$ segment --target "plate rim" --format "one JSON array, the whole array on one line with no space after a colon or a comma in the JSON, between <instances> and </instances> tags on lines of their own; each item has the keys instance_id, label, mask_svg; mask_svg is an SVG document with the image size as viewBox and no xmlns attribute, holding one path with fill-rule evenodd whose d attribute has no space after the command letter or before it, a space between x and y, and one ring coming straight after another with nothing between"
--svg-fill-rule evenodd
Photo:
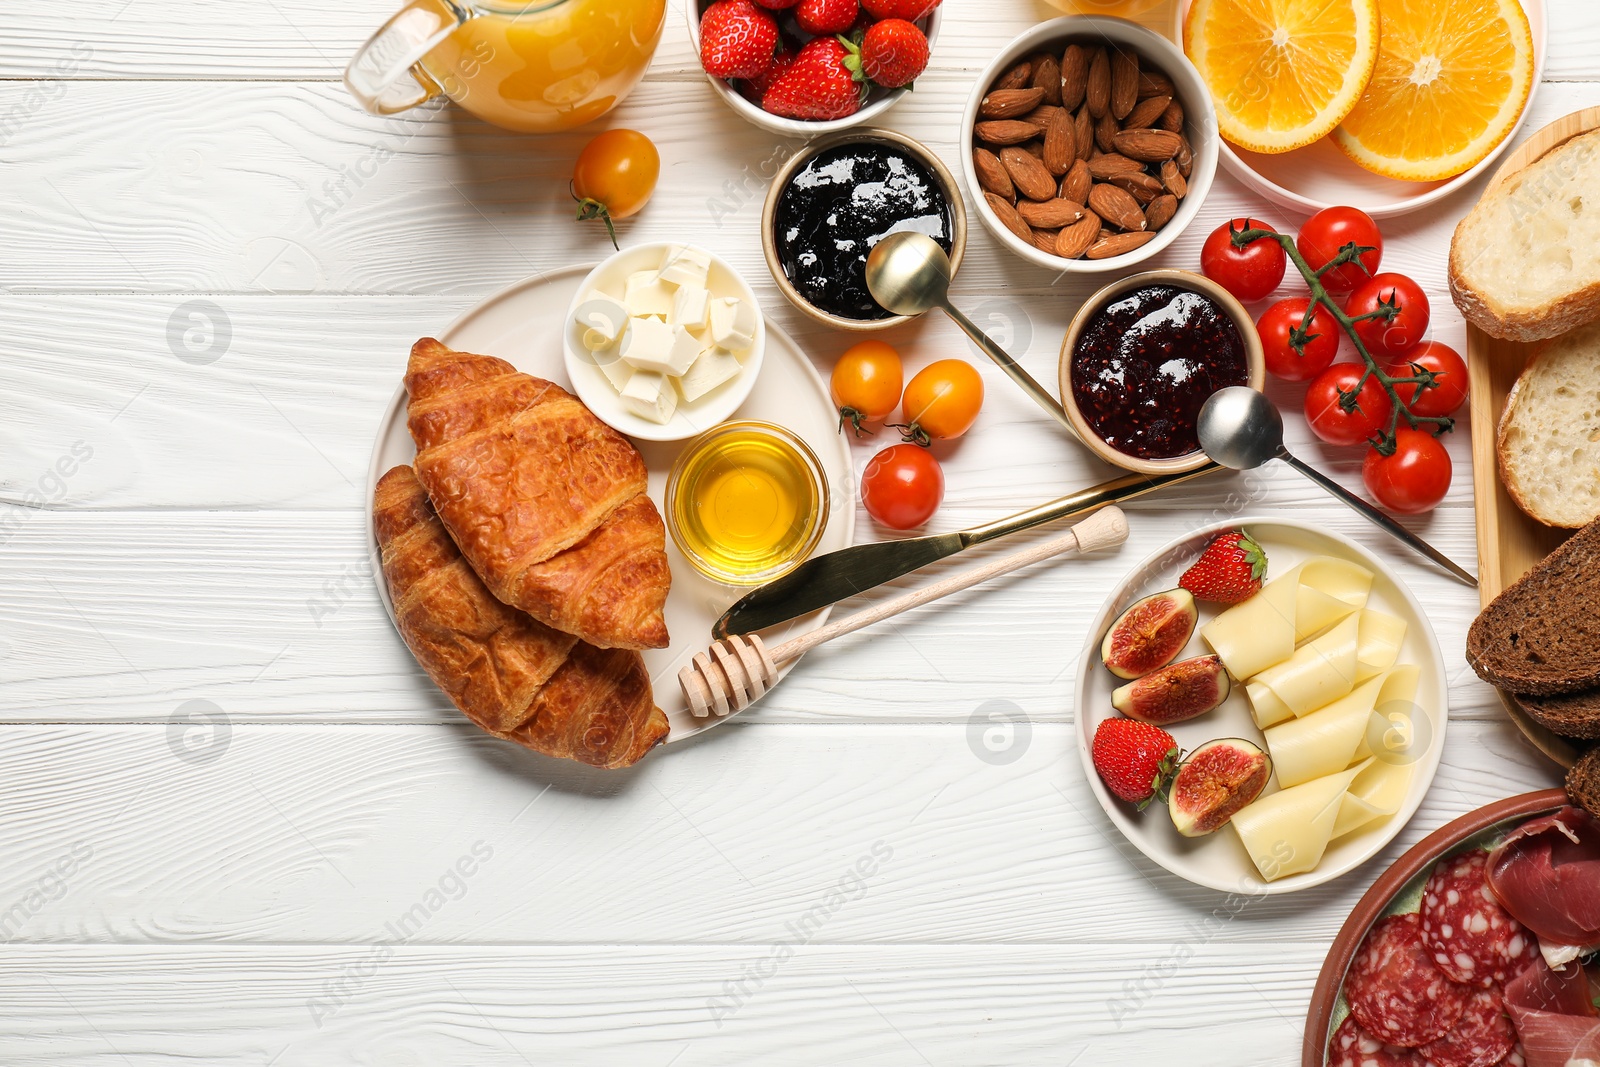
<instances>
[{"instance_id":1,"label":"plate rim","mask_svg":"<svg viewBox=\"0 0 1600 1067\"><path fill-rule=\"evenodd\" d=\"M1114 828L1132 846L1157 866L1186 881L1218 892L1235 893L1240 885L1206 881L1168 861L1167 857L1124 831L1116 815L1115 804L1094 769L1084 710L1087 685L1112 605L1159 561L1184 543L1238 528L1284 527L1338 545L1352 558L1390 581L1420 624L1419 630L1437 675L1442 681L1437 728L1428 753L1418 762L1423 772L1420 785L1411 787L1404 805L1391 819L1392 827L1387 834L1375 836L1367 851L1341 869L1317 869L1267 883L1254 878L1250 891L1259 896L1276 896L1313 888L1353 872L1380 852L1410 822L1430 789L1442 757L1449 719L1449 678L1438 638L1420 602L1394 569L1365 547L1342 534L1293 518L1246 514L1203 524L1167 541L1135 564L1107 595L1087 632L1074 686L1074 724L1081 765L1090 788Z\"/></svg>"}]
</instances>

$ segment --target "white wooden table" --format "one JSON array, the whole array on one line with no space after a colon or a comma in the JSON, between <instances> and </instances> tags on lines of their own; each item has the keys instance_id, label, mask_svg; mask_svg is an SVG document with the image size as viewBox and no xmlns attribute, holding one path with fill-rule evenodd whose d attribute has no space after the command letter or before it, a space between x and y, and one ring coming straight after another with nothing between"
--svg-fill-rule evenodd
<instances>
[{"instance_id":1,"label":"white wooden table","mask_svg":"<svg viewBox=\"0 0 1600 1067\"><path fill-rule=\"evenodd\" d=\"M816 652L753 714L617 774L558 764L486 738L464 723L412 662L379 606L362 546L364 483L374 429L412 341L519 277L602 256L603 232L569 222L568 172L586 133L542 139L504 134L449 112L386 120L360 113L337 82L344 61L392 0L84 0L68 5L10 3L0 17L0 323L0 978L0 1065L509 1064L1110 1064L1169 1058L1220 1066L1296 1062L1308 995L1332 935L1381 867L1430 830L1485 801L1558 783L1461 658L1476 600L1287 470L1202 482L1132 506L1133 538L1120 555L1026 572ZM1216 514L1286 512L1353 536L1398 566L1433 615L1453 679L1445 759L1425 806L1382 856L1339 883L1232 911L1219 896L1169 877L1117 839L1084 782L1073 741L1072 666L1105 592L1140 556ZM699 74L677 9L649 78L610 122L650 133L665 158L660 190L624 240L700 240L734 263L825 370L848 339L806 325L769 284L756 233L767 174L790 147L726 111ZM913 366L967 350L990 386L979 427L942 454L950 483L936 531L982 521L1105 477L939 318L895 334ZM1049 381L1068 316L1090 288L1022 264L975 226L958 299ZM1014 34L1053 11L1035 0L950 0L932 71L888 118L956 163L956 117L976 71ZM1584 0L1551 0L1550 62L1524 133L1600 97L1600 11ZM1442 341L1464 342L1443 278L1447 238L1477 189L1386 227L1387 264L1424 282ZM1475 559L1467 425L1450 442L1458 473L1448 501L1415 528L1459 560ZM1162 261L1192 268L1205 232L1244 210L1293 223L1221 176L1199 220ZM1321 449L1291 416L1290 447L1357 487L1359 455ZM982 737L990 701L1018 708L1028 721L995 751Z\"/></svg>"}]
</instances>

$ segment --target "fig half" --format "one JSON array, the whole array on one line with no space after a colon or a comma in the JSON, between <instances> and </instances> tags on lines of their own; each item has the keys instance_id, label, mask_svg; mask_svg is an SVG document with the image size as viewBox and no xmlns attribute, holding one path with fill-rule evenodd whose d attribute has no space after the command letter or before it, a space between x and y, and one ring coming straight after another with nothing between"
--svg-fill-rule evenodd
<instances>
[{"instance_id":1,"label":"fig half","mask_svg":"<svg viewBox=\"0 0 1600 1067\"><path fill-rule=\"evenodd\" d=\"M1143 598L1126 609L1111 626L1104 637L1101 650L1103 662L1117 677L1130 680L1139 678L1172 662L1186 645L1196 626L1198 615L1195 598L1185 589L1172 589Z\"/></svg>"},{"instance_id":2,"label":"fig half","mask_svg":"<svg viewBox=\"0 0 1600 1067\"><path fill-rule=\"evenodd\" d=\"M1186 837L1202 836L1220 829L1240 810L1258 798L1268 783L1272 768L1270 756L1252 742L1237 737L1209 741L1194 750L1184 761L1173 780L1168 797L1169 810L1175 826Z\"/></svg>"},{"instance_id":3,"label":"fig half","mask_svg":"<svg viewBox=\"0 0 1600 1067\"><path fill-rule=\"evenodd\" d=\"M1222 704L1230 694L1230 680L1219 656L1207 655L1184 660L1168 665L1116 689L1112 695L1113 707L1130 718L1160 726L1181 722L1209 712Z\"/></svg>"}]
</instances>

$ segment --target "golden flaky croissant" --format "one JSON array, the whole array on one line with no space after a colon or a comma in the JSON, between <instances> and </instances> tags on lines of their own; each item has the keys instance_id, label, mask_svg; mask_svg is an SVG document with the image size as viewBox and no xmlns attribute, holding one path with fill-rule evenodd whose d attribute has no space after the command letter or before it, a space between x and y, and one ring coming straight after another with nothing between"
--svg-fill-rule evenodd
<instances>
[{"instance_id":1,"label":"golden flaky croissant","mask_svg":"<svg viewBox=\"0 0 1600 1067\"><path fill-rule=\"evenodd\" d=\"M469 563L496 597L557 629L602 647L638 649L666 647L669 639L662 611L670 584L663 520L646 494L647 468L634 445L596 418L579 400L554 384L522 373L500 359L455 351L427 337L413 346L405 382L409 397L409 428L417 449L416 472L439 515Z\"/></svg>"},{"instance_id":2,"label":"golden flaky croissant","mask_svg":"<svg viewBox=\"0 0 1600 1067\"><path fill-rule=\"evenodd\" d=\"M638 651L599 648L551 628L495 598L460 554L410 466L399 466L386 473L378 484L373 502L375 527L399 630L421 666L467 717L484 730L549 755L574 759L597 767L614 768L634 764L669 733L667 716L654 704L648 672Z\"/></svg>"}]
</instances>

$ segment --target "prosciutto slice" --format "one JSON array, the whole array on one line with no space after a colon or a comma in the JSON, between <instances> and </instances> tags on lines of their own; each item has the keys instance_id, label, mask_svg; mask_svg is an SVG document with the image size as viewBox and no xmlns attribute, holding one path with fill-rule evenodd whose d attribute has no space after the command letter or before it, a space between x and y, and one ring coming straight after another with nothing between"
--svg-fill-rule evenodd
<instances>
[{"instance_id":1,"label":"prosciutto slice","mask_svg":"<svg viewBox=\"0 0 1600 1067\"><path fill-rule=\"evenodd\" d=\"M1593 1001L1588 978L1576 962L1560 970L1552 970L1542 957L1536 955L1531 966L1505 988L1504 1000L1524 1050L1527 1067L1570 1067L1578 1065L1600 1064L1600 1016Z\"/></svg>"},{"instance_id":2,"label":"prosciutto slice","mask_svg":"<svg viewBox=\"0 0 1600 1067\"><path fill-rule=\"evenodd\" d=\"M1549 816L1530 821L1515 831L1489 855L1486 877L1490 889L1506 910L1538 936L1546 950L1554 946L1590 946L1600 941L1600 822L1580 808L1569 806Z\"/></svg>"}]
</instances>

